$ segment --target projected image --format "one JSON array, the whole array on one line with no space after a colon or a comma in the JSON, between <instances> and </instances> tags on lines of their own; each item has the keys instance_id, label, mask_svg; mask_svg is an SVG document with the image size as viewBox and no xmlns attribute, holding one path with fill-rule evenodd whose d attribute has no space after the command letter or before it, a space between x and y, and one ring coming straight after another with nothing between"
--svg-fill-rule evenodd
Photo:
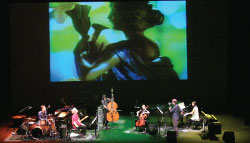
<instances>
[{"instance_id":1,"label":"projected image","mask_svg":"<svg viewBox=\"0 0 250 143\"><path fill-rule=\"evenodd\" d=\"M187 80L187 54L186 31L186 1L143 1L141 2L55 2L49 3L49 19L50 42L50 79L52 82L73 81L97 81L120 80Z\"/></svg>"}]
</instances>

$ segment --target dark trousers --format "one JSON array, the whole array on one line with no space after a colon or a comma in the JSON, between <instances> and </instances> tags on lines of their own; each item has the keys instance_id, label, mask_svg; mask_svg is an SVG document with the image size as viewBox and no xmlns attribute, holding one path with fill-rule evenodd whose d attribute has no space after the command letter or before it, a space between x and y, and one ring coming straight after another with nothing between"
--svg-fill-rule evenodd
<instances>
[{"instance_id":1,"label":"dark trousers","mask_svg":"<svg viewBox=\"0 0 250 143\"><path fill-rule=\"evenodd\" d=\"M178 135L178 120L180 119L177 119L173 118L172 121L174 130L176 131L176 135Z\"/></svg>"},{"instance_id":2,"label":"dark trousers","mask_svg":"<svg viewBox=\"0 0 250 143\"><path fill-rule=\"evenodd\" d=\"M192 121L189 117L186 121L186 127L190 127L192 123Z\"/></svg>"},{"instance_id":3,"label":"dark trousers","mask_svg":"<svg viewBox=\"0 0 250 143\"><path fill-rule=\"evenodd\" d=\"M104 116L103 120L103 124L107 129L108 123L107 118L107 114L108 110L107 109L103 109L103 114L104 114L103 118Z\"/></svg>"},{"instance_id":4,"label":"dark trousers","mask_svg":"<svg viewBox=\"0 0 250 143\"><path fill-rule=\"evenodd\" d=\"M86 135L87 126L86 125L82 125L78 127L78 130L81 130L81 133L84 135Z\"/></svg>"}]
</instances>

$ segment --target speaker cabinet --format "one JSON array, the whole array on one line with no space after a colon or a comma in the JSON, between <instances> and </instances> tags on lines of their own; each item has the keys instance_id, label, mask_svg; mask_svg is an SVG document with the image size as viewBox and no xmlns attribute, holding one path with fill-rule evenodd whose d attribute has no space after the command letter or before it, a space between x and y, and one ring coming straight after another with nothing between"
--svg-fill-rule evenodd
<instances>
[{"instance_id":1,"label":"speaker cabinet","mask_svg":"<svg viewBox=\"0 0 250 143\"><path fill-rule=\"evenodd\" d=\"M215 134L213 135L217 134L221 134L221 123L219 122L213 122L209 124L208 127L209 134Z\"/></svg>"},{"instance_id":2,"label":"speaker cabinet","mask_svg":"<svg viewBox=\"0 0 250 143\"><path fill-rule=\"evenodd\" d=\"M177 142L176 131L167 131L167 143L176 143Z\"/></svg>"},{"instance_id":3,"label":"speaker cabinet","mask_svg":"<svg viewBox=\"0 0 250 143\"><path fill-rule=\"evenodd\" d=\"M234 132L230 131L225 131L222 138L225 143L234 143L235 141L235 137Z\"/></svg>"}]
</instances>

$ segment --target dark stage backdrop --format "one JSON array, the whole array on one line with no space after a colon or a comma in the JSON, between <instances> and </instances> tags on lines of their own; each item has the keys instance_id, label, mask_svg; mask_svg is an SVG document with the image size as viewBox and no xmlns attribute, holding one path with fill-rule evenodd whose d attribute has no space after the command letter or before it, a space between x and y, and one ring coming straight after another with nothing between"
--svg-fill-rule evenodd
<instances>
[{"instance_id":1,"label":"dark stage backdrop","mask_svg":"<svg viewBox=\"0 0 250 143\"><path fill-rule=\"evenodd\" d=\"M77 103L84 98L91 108L95 108L100 104L101 96L104 93L110 96L110 88L113 87L115 99L120 109L125 109L134 106L137 99L139 103L154 104L167 104L172 98L176 98L181 101L188 103L195 99L198 103L199 107L203 107L205 111L224 111L229 108L232 100L229 87L229 57L229 47L230 43L229 39L229 11L228 2L222 0L215 3L212 1L187 1L187 27L188 71L188 80L181 80L175 83L169 83L166 81L116 81L94 82L50 82L49 47L49 40L48 3L10 3L9 8L9 16L10 38L9 42L10 52L10 88L5 96L10 97L8 101L9 105L8 112L11 113L18 111L27 105L32 106L38 110L41 104L50 105L55 109L64 106L61 101L62 97L66 96L71 104Z\"/></svg>"}]
</instances>

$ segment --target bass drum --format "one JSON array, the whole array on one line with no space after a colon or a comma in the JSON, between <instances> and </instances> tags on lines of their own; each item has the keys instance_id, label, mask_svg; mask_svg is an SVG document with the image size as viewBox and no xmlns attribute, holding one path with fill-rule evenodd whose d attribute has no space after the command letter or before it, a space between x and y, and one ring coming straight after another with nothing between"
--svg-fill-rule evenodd
<instances>
[{"instance_id":1,"label":"bass drum","mask_svg":"<svg viewBox=\"0 0 250 143\"><path fill-rule=\"evenodd\" d=\"M40 127L39 126L35 128L31 131L32 136L35 138L41 138L43 134L43 133Z\"/></svg>"},{"instance_id":2,"label":"bass drum","mask_svg":"<svg viewBox=\"0 0 250 143\"><path fill-rule=\"evenodd\" d=\"M44 136L50 136L50 128L51 127L47 126L42 125L44 126L40 126L36 124L34 126L33 124L30 128L31 133L32 137L36 138L40 138Z\"/></svg>"}]
</instances>

